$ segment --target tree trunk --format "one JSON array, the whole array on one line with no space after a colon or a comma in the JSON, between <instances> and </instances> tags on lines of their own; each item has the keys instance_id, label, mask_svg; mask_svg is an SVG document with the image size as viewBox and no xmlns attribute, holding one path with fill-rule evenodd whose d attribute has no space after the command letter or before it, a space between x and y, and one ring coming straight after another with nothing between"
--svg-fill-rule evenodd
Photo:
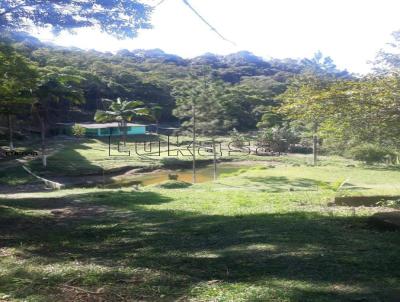
<instances>
[{"instance_id":1,"label":"tree trunk","mask_svg":"<svg viewBox=\"0 0 400 302\"><path fill-rule=\"evenodd\" d=\"M313 165L316 165L317 163L318 144L318 138L317 134L314 134L313 137Z\"/></svg>"},{"instance_id":2,"label":"tree trunk","mask_svg":"<svg viewBox=\"0 0 400 302\"><path fill-rule=\"evenodd\" d=\"M47 162L46 147L46 143L45 138L46 130L45 123L43 119L44 118L40 118L40 123L41 139L41 143L42 161L43 167L46 168L47 166Z\"/></svg>"},{"instance_id":3,"label":"tree trunk","mask_svg":"<svg viewBox=\"0 0 400 302\"><path fill-rule=\"evenodd\" d=\"M158 136L159 126L159 122L160 121L156 120L156 133Z\"/></svg>"},{"instance_id":4,"label":"tree trunk","mask_svg":"<svg viewBox=\"0 0 400 302\"><path fill-rule=\"evenodd\" d=\"M213 154L213 160L214 170L213 176L214 182L217 178L217 168L216 153L215 142L214 138L212 138Z\"/></svg>"},{"instance_id":5,"label":"tree trunk","mask_svg":"<svg viewBox=\"0 0 400 302\"><path fill-rule=\"evenodd\" d=\"M12 115L10 114L8 114L8 119L9 135L9 146L11 151L15 150L14 149L13 138L13 132Z\"/></svg>"},{"instance_id":6,"label":"tree trunk","mask_svg":"<svg viewBox=\"0 0 400 302\"><path fill-rule=\"evenodd\" d=\"M193 147L192 145L193 151L193 165L192 170L193 168L193 174L192 179L193 177L193 183L196 183L196 114L195 105L193 101L192 105L192 109L193 127Z\"/></svg>"},{"instance_id":7,"label":"tree trunk","mask_svg":"<svg viewBox=\"0 0 400 302\"><path fill-rule=\"evenodd\" d=\"M124 122L123 127L123 133L124 147L126 147L127 135L127 124L128 123Z\"/></svg>"},{"instance_id":8,"label":"tree trunk","mask_svg":"<svg viewBox=\"0 0 400 302\"><path fill-rule=\"evenodd\" d=\"M127 123L124 121L119 121L118 124L120 134L122 131L122 138L124 147L124 151L125 151L127 136ZM120 151L119 148L118 146L118 151ZM111 127L110 129L112 129ZM118 144L119 146L119 143Z\"/></svg>"}]
</instances>

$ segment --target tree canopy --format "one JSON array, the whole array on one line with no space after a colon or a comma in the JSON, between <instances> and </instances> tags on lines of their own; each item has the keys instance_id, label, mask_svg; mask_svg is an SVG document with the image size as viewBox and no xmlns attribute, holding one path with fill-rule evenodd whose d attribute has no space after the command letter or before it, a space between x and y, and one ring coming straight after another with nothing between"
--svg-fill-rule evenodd
<instances>
[{"instance_id":1,"label":"tree canopy","mask_svg":"<svg viewBox=\"0 0 400 302\"><path fill-rule=\"evenodd\" d=\"M151 11L151 7L140 1L132 0L93 0L91 1L79 0L3 0L0 3L0 31L14 31L28 28L33 25L44 27L51 27L53 32L57 33L63 30L72 30L84 27L96 27L102 31L120 38L136 36L138 29L144 29L152 27L149 21Z\"/></svg>"}]
</instances>

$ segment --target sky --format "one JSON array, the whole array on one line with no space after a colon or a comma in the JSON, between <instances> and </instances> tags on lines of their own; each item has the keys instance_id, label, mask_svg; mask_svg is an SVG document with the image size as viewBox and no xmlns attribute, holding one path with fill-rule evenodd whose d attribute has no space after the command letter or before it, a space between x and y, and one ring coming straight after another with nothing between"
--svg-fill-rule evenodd
<instances>
[{"instance_id":1,"label":"sky","mask_svg":"<svg viewBox=\"0 0 400 302\"><path fill-rule=\"evenodd\" d=\"M43 40L52 42L60 45L114 52L120 49L148 49L159 48L168 53L176 54L186 58L194 57L209 52L217 54L227 54L243 50L247 50L266 59L273 58L295 58L312 57L319 49L325 55L331 57L339 68L358 73L367 73L371 67L367 62L373 59L378 51L391 41L391 33L400 29L400 0L189 0L193 7L199 12L220 32L228 39L234 41L235 45L221 39L194 15L181 0L164 0L155 10L152 16L153 29L140 31L137 38L126 40L118 40L93 29L79 29L75 35L65 32L56 37L45 29L35 29L33 34ZM156 5L161 0L145 0L151 4Z\"/></svg>"}]
</instances>

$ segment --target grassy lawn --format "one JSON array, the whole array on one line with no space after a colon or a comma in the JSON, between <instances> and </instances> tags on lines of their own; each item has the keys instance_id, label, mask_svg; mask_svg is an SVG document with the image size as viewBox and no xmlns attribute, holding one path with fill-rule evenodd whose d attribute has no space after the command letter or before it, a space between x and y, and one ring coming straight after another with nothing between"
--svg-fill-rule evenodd
<instances>
[{"instance_id":1,"label":"grassy lawn","mask_svg":"<svg viewBox=\"0 0 400 302\"><path fill-rule=\"evenodd\" d=\"M118 152L116 144L111 144L111 156L109 156L109 145L107 140L89 139L83 139L79 140L63 141L61 145L53 141L54 150L48 158L48 168L44 171L40 159L34 161L30 163L30 167L35 171L43 175L47 174L80 175L97 173L123 167L127 167L146 166L155 162L147 158L141 158L132 152L131 156L121 152Z\"/></svg>"},{"instance_id":2,"label":"grassy lawn","mask_svg":"<svg viewBox=\"0 0 400 302\"><path fill-rule=\"evenodd\" d=\"M2 195L0 201L0 301L11 301L397 301L400 294L400 234L396 232L381 232L366 224L368 217L375 212L390 209L373 207L352 208L326 205L338 194L399 194L400 173L387 167L348 167L349 162L336 158L325 158L319 167L308 166L306 157L275 159L266 163L261 161L251 167L224 175L216 182L203 183L180 189L168 189L157 186L144 187L140 190L75 189L49 192ZM336 192L334 184L345 179L349 180L343 190Z\"/></svg>"},{"instance_id":3,"label":"grassy lawn","mask_svg":"<svg viewBox=\"0 0 400 302\"><path fill-rule=\"evenodd\" d=\"M140 167L172 165L176 166L178 163L173 157L178 153L177 149L179 149L179 162L183 163L187 162L190 167L191 157L189 151L185 149L187 145L175 146L176 142L174 138L170 138L170 146L168 152L167 142L167 138L163 136L159 138L161 142L160 149L158 153L158 141L156 137L143 137L135 138L136 141L128 141L125 152L122 147L118 150L117 140L113 139L110 144L108 139L84 139L67 141L63 140L58 141L54 140L49 143L49 149L48 166L46 171L42 168L41 159L30 162L29 166L36 172L43 174L60 174L73 176L74 175L90 174L111 171L115 169L126 167ZM211 156L203 152L203 156L198 156L198 160L212 160ZM154 140L150 148L149 142ZM143 141L147 142L146 148Z\"/></svg>"},{"instance_id":4,"label":"grassy lawn","mask_svg":"<svg viewBox=\"0 0 400 302\"><path fill-rule=\"evenodd\" d=\"M22 167L15 167L7 169L3 170L0 170L0 184L5 184L9 186L16 186L24 184L27 184L35 181L34 177L30 176Z\"/></svg>"}]
</instances>

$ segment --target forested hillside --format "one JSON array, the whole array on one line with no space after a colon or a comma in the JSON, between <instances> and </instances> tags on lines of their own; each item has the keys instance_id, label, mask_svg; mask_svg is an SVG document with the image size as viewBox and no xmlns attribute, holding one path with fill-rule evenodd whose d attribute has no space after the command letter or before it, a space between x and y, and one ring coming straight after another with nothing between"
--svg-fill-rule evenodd
<instances>
[{"instance_id":1,"label":"forested hillside","mask_svg":"<svg viewBox=\"0 0 400 302\"><path fill-rule=\"evenodd\" d=\"M122 50L115 54L64 48L43 43L27 34L15 34L1 39L1 54L3 71L1 104L3 137L33 125L43 133L59 122L92 122L96 111L107 109L104 100L140 100L150 111L152 117L144 118L147 123L179 123L183 130L192 128L194 107L196 112L196 133L206 135L226 135L230 133L241 141L240 132L257 131L257 143L284 150L290 145L299 144L303 147L321 148L330 153L352 153L355 158L372 156L376 160L394 160L400 145L398 123L400 119L398 100L398 55L394 52L381 52L377 54L374 73L361 77L337 69L331 58L323 56L319 51L312 59L263 60L249 52L243 51L225 56L209 54L189 59L165 53L161 50ZM399 36L394 33L393 49L398 50ZM135 121L144 121L140 117Z\"/></svg>"},{"instance_id":2,"label":"forested hillside","mask_svg":"<svg viewBox=\"0 0 400 302\"><path fill-rule=\"evenodd\" d=\"M46 105L50 122L91 121L96 109L103 109L104 105L101 99L115 99L119 97L129 100L142 100L148 107L157 106L162 108L160 122L176 122L185 119L185 106L178 101L183 91L187 92L195 86L206 84L219 92L219 109L211 115L207 112L208 118L219 119L219 132L226 132L235 128L239 130L255 129L258 122L277 105L276 96L284 92L292 76L302 73L309 69L327 68L327 72L340 77L349 76L347 72L338 71L330 59L319 57L312 60L305 59L299 60L290 59L265 61L249 52L244 51L224 56L209 54L190 59L184 59L178 56L165 53L161 50L121 50L116 54L82 50L73 48L69 49L43 43L27 34L18 33L3 38L2 45L8 44L38 69L71 75L81 80L69 82L70 89L82 94L80 98L72 98L66 94L49 99ZM212 99L211 92L208 98ZM201 116L201 103L199 106Z\"/></svg>"}]
</instances>

